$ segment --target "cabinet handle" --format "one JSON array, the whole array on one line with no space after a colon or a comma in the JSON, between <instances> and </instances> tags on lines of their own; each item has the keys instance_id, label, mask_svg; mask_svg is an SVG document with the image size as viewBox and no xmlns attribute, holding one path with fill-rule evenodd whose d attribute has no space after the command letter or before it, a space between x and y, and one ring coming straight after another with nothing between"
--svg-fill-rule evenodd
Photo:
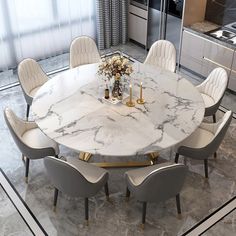
<instances>
[{"instance_id":1,"label":"cabinet handle","mask_svg":"<svg viewBox=\"0 0 236 236\"><path fill-rule=\"evenodd\" d=\"M206 57L203 57L203 59L209 62L211 62L211 63L224 68L225 69L230 70L232 69L225 66L210 59Z\"/></svg>"}]
</instances>

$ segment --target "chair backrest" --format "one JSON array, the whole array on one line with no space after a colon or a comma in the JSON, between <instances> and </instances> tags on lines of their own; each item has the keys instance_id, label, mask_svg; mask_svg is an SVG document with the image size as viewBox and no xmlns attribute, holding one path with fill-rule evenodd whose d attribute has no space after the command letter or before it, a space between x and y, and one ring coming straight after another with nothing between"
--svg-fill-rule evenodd
<instances>
[{"instance_id":1,"label":"chair backrest","mask_svg":"<svg viewBox=\"0 0 236 236\"><path fill-rule=\"evenodd\" d=\"M150 173L141 184L137 187L136 188L136 193L137 199L141 201L152 202L157 202L164 201L175 196L180 193L182 186L183 186L187 171L187 167L185 165L181 164L171 164L166 166L158 168Z\"/></svg>"},{"instance_id":2,"label":"chair backrest","mask_svg":"<svg viewBox=\"0 0 236 236\"><path fill-rule=\"evenodd\" d=\"M220 68L215 68L209 75L205 81L201 84L201 92L205 93L205 94L209 95L214 99L215 103L219 102L222 98L224 94L228 84L228 76L226 71L225 70L225 69L218 67Z\"/></svg>"},{"instance_id":3,"label":"chair backrest","mask_svg":"<svg viewBox=\"0 0 236 236\"><path fill-rule=\"evenodd\" d=\"M174 45L170 42L166 40L158 40L152 45L150 49L146 59L144 63L145 64L155 65L155 66L168 70L172 72L175 72L176 66L176 51Z\"/></svg>"},{"instance_id":4,"label":"chair backrest","mask_svg":"<svg viewBox=\"0 0 236 236\"><path fill-rule=\"evenodd\" d=\"M47 172L48 175L53 185L60 191L74 197L89 197L95 195L97 192L104 184L102 180L97 183L92 183L87 180L79 171L76 167L71 164L67 162L54 157L45 157L44 160L44 164L46 168ZM86 163L87 165L91 165L92 164ZM108 176L104 176L105 179Z\"/></svg>"},{"instance_id":5,"label":"chair backrest","mask_svg":"<svg viewBox=\"0 0 236 236\"><path fill-rule=\"evenodd\" d=\"M80 65L86 64L97 63L99 62L101 58L99 54L98 49L95 42L92 38L85 36L80 36L82 37L78 37L73 40L70 46L70 68L72 68L76 67Z\"/></svg>"},{"instance_id":6,"label":"chair backrest","mask_svg":"<svg viewBox=\"0 0 236 236\"><path fill-rule=\"evenodd\" d=\"M182 154L183 155L202 160L207 158L211 156L216 152L225 136L231 122L233 113L231 112L233 111L227 111L224 115L217 123L211 124L214 127L212 127L210 132L214 133L214 135L209 143L207 143L205 147L194 149L196 148L191 148L183 146L179 147L178 152ZM204 128L204 122L201 126Z\"/></svg>"},{"instance_id":7,"label":"chair backrest","mask_svg":"<svg viewBox=\"0 0 236 236\"><path fill-rule=\"evenodd\" d=\"M38 63L34 60L30 58L27 58L20 62L20 63L18 66L18 76L23 92L29 95L30 91L35 88L42 85L43 84L48 80L48 77L47 76Z\"/></svg>"},{"instance_id":8,"label":"chair backrest","mask_svg":"<svg viewBox=\"0 0 236 236\"><path fill-rule=\"evenodd\" d=\"M22 136L26 131L27 129L27 123L30 123L28 122L23 120L16 116L14 112L11 109L7 108L4 111L4 116L6 123L13 138L16 144L23 155L31 159L37 159L42 158L47 155L54 155L56 154L54 149L49 147L47 148L33 148L23 141Z\"/></svg>"},{"instance_id":9,"label":"chair backrest","mask_svg":"<svg viewBox=\"0 0 236 236\"><path fill-rule=\"evenodd\" d=\"M217 150L222 142L229 127L232 119L233 113L232 111L227 111L224 115L215 125L216 126L215 131L214 137L211 143L205 147L205 148L209 150L209 154L206 155L210 156L214 154Z\"/></svg>"}]
</instances>

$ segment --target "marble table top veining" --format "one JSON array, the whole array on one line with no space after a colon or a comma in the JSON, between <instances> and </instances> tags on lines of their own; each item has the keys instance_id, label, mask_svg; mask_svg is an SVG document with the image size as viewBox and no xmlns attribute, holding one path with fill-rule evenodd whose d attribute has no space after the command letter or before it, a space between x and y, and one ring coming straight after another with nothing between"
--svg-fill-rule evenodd
<instances>
[{"instance_id":1,"label":"marble table top veining","mask_svg":"<svg viewBox=\"0 0 236 236\"><path fill-rule=\"evenodd\" d=\"M125 100L118 104L114 105L107 102L102 99L104 93L105 83L97 74L98 64L84 65L64 72L56 76L43 85L38 91L32 105L32 109L35 120L39 127L46 135L60 144L62 144L76 151L80 151L109 156L126 156L146 154L168 148L175 145L183 140L187 137L199 126L204 116L204 104L200 94L192 84L178 74L172 73L156 67L135 63L134 70L129 80L123 83L128 90L128 83L131 82L133 89L133 95L135 100L139 97L140 87L140 82L143 82L143 96L146 102L144 105L135 104L135 107L126 107Z\"/></svg>"}]
</instances>

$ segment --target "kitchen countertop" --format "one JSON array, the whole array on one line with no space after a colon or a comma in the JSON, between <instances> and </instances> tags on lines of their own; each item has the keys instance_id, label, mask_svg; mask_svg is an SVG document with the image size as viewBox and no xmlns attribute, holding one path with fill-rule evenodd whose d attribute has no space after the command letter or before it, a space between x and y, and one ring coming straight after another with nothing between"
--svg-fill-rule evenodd
<instances>
[{"instance_id":1,"label":"kitchen countertop","mask_svg":"<svg viewBox=\"0 0 236 236\"><path fill-rule=\"evenodd\" d=\"M198 22L193 24L189 26L185 26L184 29L185 30L195 34L199 36L207 39L211 41L226 47L231 49L234 50L236 49L236 45L233 45L229 43L222 41L211 36L206 34L206 32L208 32L221 27L221 26L215 24L208 21L204 21L202 22Z\"/></svg>"}]
</instances>

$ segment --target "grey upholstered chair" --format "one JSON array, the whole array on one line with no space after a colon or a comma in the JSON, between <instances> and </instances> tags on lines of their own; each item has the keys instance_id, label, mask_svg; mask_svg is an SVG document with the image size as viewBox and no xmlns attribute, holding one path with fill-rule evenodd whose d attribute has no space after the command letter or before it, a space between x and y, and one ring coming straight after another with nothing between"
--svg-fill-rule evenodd
<instances>
[{"instance_id":1,"label":"grey upholstered chair","mask_svg":"<svg viewBox=\"0 0 236 236\"><path fill-rule=\"evenodd\" d=\"M197 88L201 94L205 104L205 116L213 116L213 120L214 124L216 122L216 118L215 114L217 111L219 107L223 97L228 84L228 77L227 73L225 69L218 67L220 68L215 68L209 75L204 82L197 86Z\"/></svg>"},{"instance_id":2,"label":"grey upholstered chair","mask_svg":"<svg viewBox=\"0 0 236 236\"><path fill-rule=\"evenodd\" d=\"M147 202L160 202L176 196L177 212L181 215L180 200L180 192L184 182L187 171L187 167L182 164L175 164L168 162L165 163L154 165L153 166L141 168L125 172L125 176L127 184L127 188L126 197L129 198L131 192L135 197L135 198L143 203L142 218L142 227L144 227L146 215Z\"/></svg>"},{"instance_id":3,"label":"grey upholstered chair","mask_svg":"<svg viewBox=\"0 0 236 236\"><path fill-rule=\"evenodd\" d=\"M42 132L37 126L35 122L25 121L17 117L11 109L6 108L4 112L5 121L16 144L20 150L22 154L22 159L25 163L25 179L28 183L28 176L30 159L38 159L46 157L44 156L52 155L58 157L59 152L59 148L57 143L45 136Z\"/></svg>"},{"instance_id":4,"label":"grey upholstered chair","mask_svg":"<svg viewBox=\"0 0 236 236\"><path fill-rule=\"evenodd\" d=\"M75 38L72 42L70 48L70 68L74 68L79 66L85 64L97 63L100 62L101 58L98 51L96 44L93 39L87 36L82 36Z\"/></svg>"},{"instance_id":5,"label":"grey upholstered chair","mask_svg":"<svg viewBox=\"0 0 236 236\"><path fill-rule=\"evenodd\" d=\"M144 64L154 65L155 66L168 70L172 72L175 72L176 68L176 51L174 45L170 42L166 40L158 40L152 45L150 49L146 59L144 62Z\"/></svg>"},{"instance_id":6,"label":"grey upholstered chair","mask_svg":"<svg viewBox=\"0 0 236 236\"><path fill-rule=\"evenodd\" d=\"M221 120L216 123L202 123L198 129L194 132L186 139L175 147L176 151L175 162L178 163L179 155L182 155L186 157L199 160L204 160L205 173L205 177L208 178L208 158L216 152L222 141L226 133L231 121L232 117L232 111L227 111L224 115Z\"/></svg>"},{"instance_id":7,"label":"grey upholstered chair","mask_svg":"<svg viewBox=\"0 0 236 236\"><path fill-rule=\"evenodd\" d=\"M44 83L48 81L48 77L47 76L38 63L34 60L30 58L27 58L20 62L18 66L18 76L24 95L27 105L26 117L28 121L30 107L32 103L33 99L33 98L38 90Z\"/></svg>"},{"instance_id":8,"label":"grey upholstered chair","mask_svg":"<svg viewBox=\"0 0 236 236\"><path fill-rule=\"evenodd\" d=\"M88 223L89 214L88 207L88 198L93 196L103 187L105 188L105 192L107 199L109 198L108 183L108 172L104 169L98 167L94 165L84 162L80 160L71 158L67 161L51 157L44 158L44 163L49 177L51 181L55 188L54 195L54 209L56 206L58 195L58 191L62 192L73 197L83 197L85 200L85 218L87 225Z\"/></svg>"}]
</instances>

